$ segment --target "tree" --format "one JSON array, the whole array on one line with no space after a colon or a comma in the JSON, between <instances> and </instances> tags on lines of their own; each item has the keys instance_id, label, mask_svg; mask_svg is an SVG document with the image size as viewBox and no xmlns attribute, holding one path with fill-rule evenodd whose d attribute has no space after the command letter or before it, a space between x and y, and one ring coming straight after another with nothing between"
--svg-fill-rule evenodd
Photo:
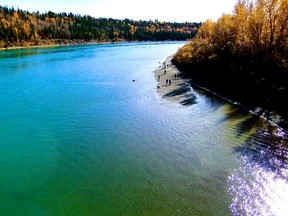
<instances>
[{"instance_id":1,"label":"tree","mask_svg":"<svg viewBox=\"0 0 288 216\"><path fill-rule=\"evenodd\" d=\"M250 48L249 51L250 51L255 54L255 53L266 50L267 45L267 22L266 18L267 18L265 7L266 6L262 3L264 2L260 2L255 6L253 6L253 9L249 12L248 23L248 28L246 33L249 39L248 43Z\"/></svg>"},{"instance_id":2,"label":"tree","mask_svg":"<svg viewBox=\"0 0 288 216\"><path fill-rule=\"evenodd\" d=\"M247 49L247 45L249 44L248 36L247 38L248 25L249 7L250 4L249 1L245 0L238 0L238 1L234 8L234 18L233 18L235 23L234 25L236 29L235 35L236 39L236 46L238 50L236 50L240 53L242 53Z\"/></svg>"}]
</instances>

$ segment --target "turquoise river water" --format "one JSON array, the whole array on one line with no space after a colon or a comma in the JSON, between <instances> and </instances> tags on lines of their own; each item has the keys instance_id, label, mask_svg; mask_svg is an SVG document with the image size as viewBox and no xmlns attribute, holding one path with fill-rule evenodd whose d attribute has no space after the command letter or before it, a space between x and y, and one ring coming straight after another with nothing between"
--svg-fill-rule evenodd
<instances>
[{"instance_id":1,"label":"turquoise river water","mask_svg":"<svg viewBox=\"0 0 288 216\"><path fill-rule=\"evenodd\" d=\"M185 42L147 42L143 43L126 43L9 50L0 52L0 216L94 215L152 216L193 215L217 216L226 215L288 215L288 196L287 133L268 124L264 121L235 106L220 100L207 93L191 89L191 93L197 97L195 105L184 105L161 97L156 90L157 82L153 73L168 56L176 52Z\"/></svg>"}]
</instances>

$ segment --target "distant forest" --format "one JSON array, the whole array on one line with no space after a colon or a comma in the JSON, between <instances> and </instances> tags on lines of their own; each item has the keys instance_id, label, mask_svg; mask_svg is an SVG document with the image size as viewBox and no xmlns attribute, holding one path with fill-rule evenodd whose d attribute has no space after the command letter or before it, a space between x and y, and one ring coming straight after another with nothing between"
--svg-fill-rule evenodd
<instances>
[{"instance_id":1,"label":"distant forest","mask_svg":"<svg viewBox=\"0 0 288 216\"><path fill-rule=\"evenodd\" d=\"M83 41L152 41L175 40L185 40L193 38L196 34L202 23L184 23L152 21L136 21L128 19L123 20L108 18L96 18L86 15L81 15L70 13L55 13L51 11L44 13L24 11L19 9L9 8L6 6L0 6L0 47L39 45L55 43L67 43Z\"/></svg>"}]
</instances>

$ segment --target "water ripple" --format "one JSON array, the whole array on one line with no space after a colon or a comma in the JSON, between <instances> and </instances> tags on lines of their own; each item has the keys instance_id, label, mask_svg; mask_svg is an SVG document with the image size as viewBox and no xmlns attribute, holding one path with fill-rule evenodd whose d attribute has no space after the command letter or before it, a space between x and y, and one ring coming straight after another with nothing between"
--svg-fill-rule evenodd
<instances>
[{"instance_id":1,"label":"water ripple","mask_svg":"<svg viewBox=\"0 0 288 216\"><path fill-rule=\"evenodd\" d=\"M254 215L283 216L287 215L288 209L287 203L288 199L288 181L287 183L288 175L288 167L282 168L283 176L280 177L278 174L272 171L267 171L266 167L256 162L250 157L254 156L243 156L238 159L241 168L234 170L232 174L230 175L228 180L229 188L229 194L232 196L233 202L231 206L231 209L234 215Z\"/></svg>"}]
</instances>

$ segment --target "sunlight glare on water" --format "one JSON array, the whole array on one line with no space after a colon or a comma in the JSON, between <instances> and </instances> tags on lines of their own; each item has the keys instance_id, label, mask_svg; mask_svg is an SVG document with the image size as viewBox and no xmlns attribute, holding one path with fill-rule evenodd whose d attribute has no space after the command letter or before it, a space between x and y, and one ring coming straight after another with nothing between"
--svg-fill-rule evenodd
<instances>
[{"instance_id":1,"label":"sunlight glare on water","mask_svg":"<svg viewBox=\"0 0 288 216\"><path fill-rule=\"evenodd\" d=\"M235 169L229 177L228 181L229 187L229 192L233 199L231 209L234 215L253 215L282 216L286 216L288 212L288 169L286 161L279 174L275 169L254 161L252 154L251 156L241 156L238 160L240 165L240 169ZM271 161L268 163L278 163L275 158L271 157ZM287 153L285 157L287 158Z\"/></svg>"}]
</instances>

